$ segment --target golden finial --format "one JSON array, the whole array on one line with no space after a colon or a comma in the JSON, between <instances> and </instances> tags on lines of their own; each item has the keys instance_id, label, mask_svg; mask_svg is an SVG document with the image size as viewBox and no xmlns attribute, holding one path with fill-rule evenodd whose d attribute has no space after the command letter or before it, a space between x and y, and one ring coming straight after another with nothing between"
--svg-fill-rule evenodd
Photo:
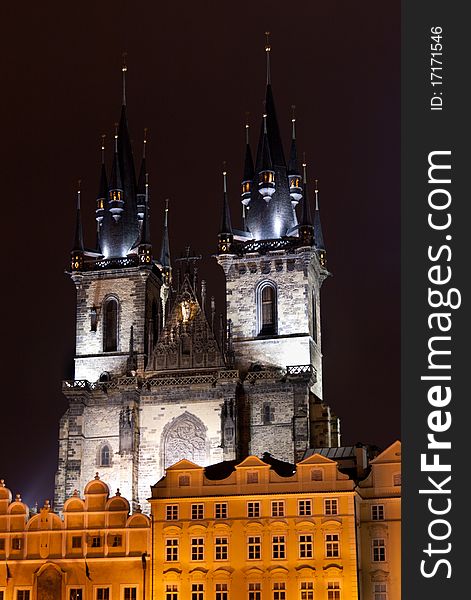
<instances>
[{"instance_id":1,"label":"golden finial","mask_svg":"<svg viewBox=\"0 0 471 600\"><path fill-rule=\"evenodd\" d=\"M147 132L148 130L146 126L144 129L143 150L143 160L146 156L146 152L147 136Z\"/></svg>"},{"instance_id":2,"label":"golden finial","mask_svg":"<svg viewBox=\"0 0 471 600\"><path fill-rule=\"evenodd\" d=\"M270 54L271 50L270 39L270 32L266 30L265 34L266 40L265 47L266 57L267 79L267 85L271 84L270 62Z\"/></svg>"},{"instance_id":3,"label":"golden finial","mask_svg":"<svg viewBox=\"0 0 471 600\"><path fill-rule=\"evenodd\" d=\"M122 63L122 67L123 87L123 100L122 102L125 107L126 103L126 78L127 66L126 61L127 53L123 51L122 56L123 61Z\"/></svg>"},{"instance_id":4,"label":"golden finial","mask_svg":"<svg viewBox=\"0 0 471 600\"><path fill-rule=\"evenodd\" d=\"M227 193L227 172L226 168L227 164L226 161L223 161L223 189L224 193Z\"/></svg>"},{"instance_id":5,"label":"golden finial","mask_svg":"<svg viewBox=\"0 0 471 600\"><path fill-rule=\"evenodd\" d=\"M295 112L296 106L294 105L291 106L292 112L292 138L293 140L296 139L296 132L295 128L296 118Z\"/></svg>"},{"instance_id":6,"label":"golden finial","mask_svg":"<svg viewBox=\"0 0 471 600\"><path fill-rule=\"evenodd\" d=\"M106 134L102 134L101 137L101 150L102 164L104 164L105 160L105 142Z\"/></svg>"}]
</instances>

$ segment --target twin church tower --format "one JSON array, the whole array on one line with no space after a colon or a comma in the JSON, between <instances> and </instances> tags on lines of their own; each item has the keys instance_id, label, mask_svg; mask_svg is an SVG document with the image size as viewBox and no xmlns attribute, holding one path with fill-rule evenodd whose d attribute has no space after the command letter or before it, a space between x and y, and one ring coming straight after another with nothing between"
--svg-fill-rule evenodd
<instances>
[{"instance_id":1,"label":"twin church tower","mask_svg":"<svg viewBox=\"0 0 471 600\"><path fill-rule=\"evenodd\" d=\"M266 453L290 463L301 460L309 448L339 446L339 422L322 398L322 364L320 311L320 287L328 274L316 191L309 197L305 169L298 162L294 118L290 152L286 161L276 114L269 69L270 47L267 42L267 78L265 107L254 161L248 138L242 179L242 231L232 227L225 173L216 258L226 278L226 314L216 319L214 301L207 298L206 283L198 281L195 259L188 250L183 260L171 261L167 209L158 253L150 237L149 195L145 152L137 175L127 123L125 88L126 67L123 67L123 103L116 133L112 166L108 172L103 159L96 208L97 238L94 250L84 248L79 191L75 241L71 256L70 275L77 289L75 380L62 382L69 407L60 422L59 457L55 488L55 509L61 511L65 500L91 480L97 471L106 483L146 511L150 488L163 474L165 468L184 458L202 466Z\"/></svg>"}]
</instances>

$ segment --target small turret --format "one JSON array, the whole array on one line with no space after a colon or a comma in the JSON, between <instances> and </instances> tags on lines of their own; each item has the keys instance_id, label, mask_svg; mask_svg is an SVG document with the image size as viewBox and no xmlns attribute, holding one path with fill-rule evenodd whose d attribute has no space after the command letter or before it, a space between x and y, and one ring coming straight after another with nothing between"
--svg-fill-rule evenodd
<instances>
[{"instance_id":1,"label":"small turret","mask_svg":"<svg viewBox=\"0 0 471 600\"><path fill-rule=\"evenodd\" d=\"M83 232L81 216L81 193L80 186L81 182L80 179L78 183L77 200L76 225L75 232L74 245L71 254L71 271L79 271L83 270L84 262L84 251Z\"/></svg>"},{"instance_id":2,"label":"small turret","mask_svg":"<svg viewBox=\"0 0 471 600\"><path fill-rule=\"evenodd\" d=\"M145 194L143 220L141 230L141 237L138 249L139 260L140 264L150 265L152 261L152 248L150 238L150 225L149 202L149 192L148 175L146 172L145 177L145 182L144 186Z\"/></svg>"},{"instance_id":3,"label":"small turret","mask_svg":"<svg viewBox=\"0 0 471 600\"><path fill-rule=\"evenodd\" d=\"M225 169L223 172L223 207L220 231L218 237L218 252L221 254L226 254L231 252L231 248L233 241L233 233L231 221L227 190L227 173Z\"/></svg>"},{"instance_id":4,"label":"small turret","mask_svg":"<svg viewBox=\"0 0 471 600\"><path fill-rule=\"evenodd\" d=\"M118 153L118 124L115 124L115 142L114 155L109 188L109 200L110 212L116 222L118 222L124 209L124 189L122 181L119 156Z\"/></svg>"},{"instance_id":5,"label":"small turret","mask_svg":"<svg viewBox=\"0 0 471 600\"><path fill-rule=\"evenodd\" d=\"M298 165L296 141L296 127L295 129L296 120L294 112L295 108L293 105L292 130L292 137L289 162L288 165L288 174L290 195L293 207L294 209L302 197L301 177Z\"/></svg>"},{"instance_id":6,"label":"small turret","mask_svg":"<svg viewBox=\"0 0 471 600\"><path fill-rule=\"evenodd\" d=\"M144 220L144 216L146 204L146 178L147 174L146 161L147 127L144 131L143 149L141 166L138 179L137 190L137 207L138 217L141 222Z\"/></svg>"},{"instance_id":7,"label":"small turret","mask_svg":"<svg viewBox=\"0 0 471 600\"><path fill-rule=\"evenodd\" d=\"M267 132L267 114L263 114L263 120L264 132L262 140L262 148L261 157L262 155L261 170L259 173L259 191L266 203L268 204L276 189L275 182L275 173L273 169Z\"/></svg>"}]
</instances>

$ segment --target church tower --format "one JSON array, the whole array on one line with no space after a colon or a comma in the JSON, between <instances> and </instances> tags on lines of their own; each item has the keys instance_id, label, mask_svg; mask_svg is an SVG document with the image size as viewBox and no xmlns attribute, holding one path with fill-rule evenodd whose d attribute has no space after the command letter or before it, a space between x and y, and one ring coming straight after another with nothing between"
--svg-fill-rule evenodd
<instances>
[{"instance_id":1,"label":"church tower","mask_svg":"<svg viewBox=\"0 0 471 600\"><path fill-rule=\"evenodd\" d=\"M81 189L78 194L76 229L69 274L77 290L75 379L62 382L68 408L60 422L58 470L56 474L55 507L60 511L66 498L82 488L99 472L100 478L148 513L149 488L164 474L166 468L183 459L203 466L269 452L278 459L294 462L302 459L308 448L339 445L338 421L322 398L322 364L319 296L322 283L328 275L317 195L313 218L305 168L303 174L298 165L294 117L289 162L285 161L269 73L269 47L267 43L267 73L266 104L254 163L248 137L242 185L243 230L233 229L228 198L227 173L223 173L222 214L216 258L226 274L227 314L216 317L216 306L205 281L198 278L198 257L188 247L181 257L171 261L169 237L169 206L166 200L159 258L155 258L150 233L150 205L145 136L143 157L137 178L128 128L126 100L126 69L123 65L123 98L120 121L115 131L111 169L107 171L102 142L102 159L95 213L97 226L96 247L88 250L84 244L81 214ZM181 486L189 479L182 473Z\"/></svg>"},{"instance_id":2,"label":"church tower","mask_svg":"<svg viewBox=\"0 0 471 600\"><path fill-rule=\"evenodd\" d=\"M315 214L313 219L305 165L302 174L298 163L294 114L292 120L292 137L288 163L285 158L276 112L270 73L270 46L268 38L266 46L267 72L265 106L254 164L247 135L245 161L242 183L243 231L232 229L226 193L224 198L222 223L219 238L217 260L225 272L227 313L235 365L243 373L248 434L244 444L248 453L258 455L265 451L291 461L300 459L307 446L339 446L339 429L338 420L323 401L322 384L322 360L320 314L320 292L323 281L329 276L320 220L317 185Z\"/></svg>"}]
</instances>

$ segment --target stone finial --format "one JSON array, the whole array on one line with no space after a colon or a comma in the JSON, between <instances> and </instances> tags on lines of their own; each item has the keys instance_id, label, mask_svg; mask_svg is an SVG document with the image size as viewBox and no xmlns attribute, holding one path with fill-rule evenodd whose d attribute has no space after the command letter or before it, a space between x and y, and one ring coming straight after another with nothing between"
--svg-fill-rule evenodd
<instances>
[{"instance_id":1,"label":"stone finial","mask_svg":"<svg viewBox=\"0 0 471 600\"><path fill-rule=\"evenodd\" d=\"M5 481L4 479L0 479L0 487L5 487Z\"/></svg>"},{"instance_id":2,"label":"stone finial","mask_svg":"<svg viewBox=\"0 0 471 600\"><path fill-rule=\"evenodd\" d=\"M142 513L141 507L139 503L136 507L136 508L134 512L137 513Z\"/></svg>"},{"instance_id":3,"label":"stone finial","mask_svg":"<svg viewBox=\"0 0 471 600\"><path fill-rule=\"evenodd\" d=\"M21 496L19 493L17 495L16 493L15 500L15 501L20 502L22 501Z\"/></svg>"},{"instance_id":4,"label":"stone finial","mask_svg":"<svg viewBox=\"0 0 471 600\"><path fill-rule=\"evenodd\" d=\"M46 499L44 503L44 504L43 508L49 510L51 508L50 504L50 500L48 499Z\"/></svg>"},{"instance_id":5,"label":"stone finial","mask_svg":"<svg viewBox=\"0 0 471 600\"><path fill-rule=\"evenodd\" d=\"M97 471L94 478L95 480L99 480L100 479L99 474Z\"/></svg>"},{"instance_id":6,"label":"stone finial","mask_svg":"<svg viewBox=\"0 0 471 600\"><path fill-rule=\"evenodd\" d=\"M79 495L79 493L77 489L75 488L73 492L73 496L76 497L80 496Z\"/></svg>"},{"instance_id":7,"label":"stone finial","mask_svg":"<svg viewBox=\"0 0 471 600\"><path fill-rule=\"evenodd\" d=\"M116 496L119 496L117 497L121 496L120 490L118 487L116 491Z\"/></svg>"}]
</instances>

